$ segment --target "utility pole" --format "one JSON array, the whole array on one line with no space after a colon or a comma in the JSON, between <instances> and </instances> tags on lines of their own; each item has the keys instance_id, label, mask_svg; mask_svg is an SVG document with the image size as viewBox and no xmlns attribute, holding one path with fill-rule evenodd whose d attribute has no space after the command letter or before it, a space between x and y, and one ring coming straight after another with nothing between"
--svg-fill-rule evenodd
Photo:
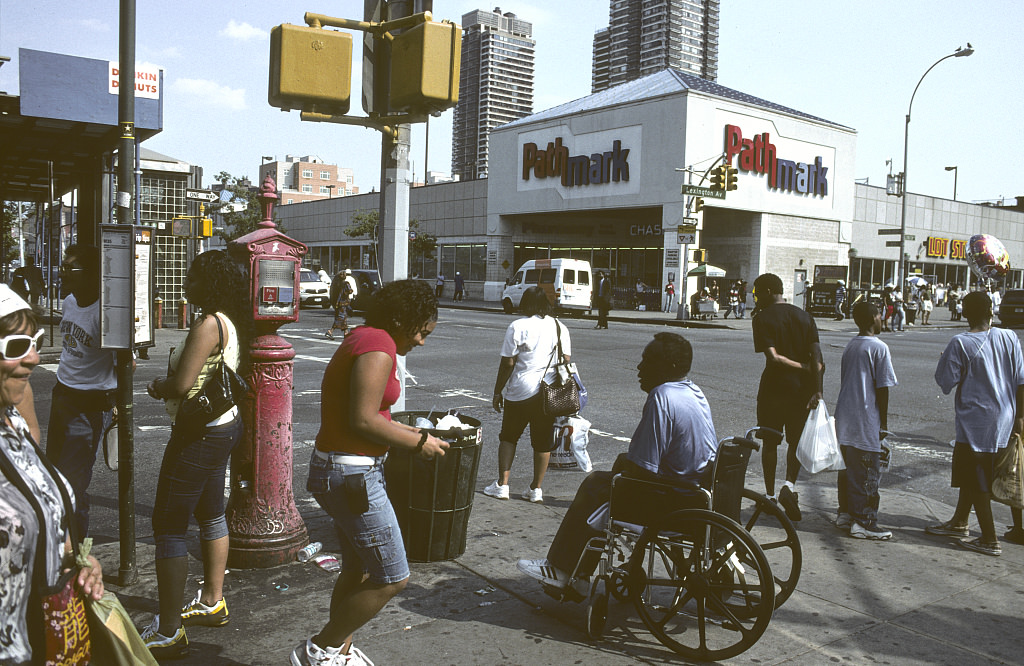
<instances>
[{"instance_id":1,"label":"utility pole","mask_svg":"<svg viewBox=\"0 0 1024 666\"><path fill-rule=\"evenodd\" d=\"M137 583L134 488L133 350L130 344L127 349L119 349L116 356L118 428L118 494L120 555L119 584L125 586ZM118 150L118 191L116 196L118 224L134 225L134 208L135 122L135 51L136 21L135 0L120 0L118 118L121 131ZM134 300L134 292L128 296Z\"/></svg>"}]
</instances>

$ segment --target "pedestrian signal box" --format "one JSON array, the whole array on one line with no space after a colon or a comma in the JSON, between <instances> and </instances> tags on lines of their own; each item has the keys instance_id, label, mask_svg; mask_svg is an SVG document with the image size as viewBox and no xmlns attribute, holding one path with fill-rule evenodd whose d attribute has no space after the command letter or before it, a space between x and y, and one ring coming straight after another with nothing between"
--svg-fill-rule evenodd
<instances>
[{"instance_id":1,"label":"pedestrian signal box","mask_svg":"<svg viewBox=\"0 0 1024 666\"><path fill-rule=\"evenodd\" d=\"M191 230L192 218L179 216L171 219L171 232L172 236L185 237L191 237Z\"/></svg>"},{"instance_id":2,"label":"pedestrian signal box","mask_svg":"<svg viewBox=\"0 0 1024 666\"><path fill-rule=\"evenodd\" d=\"M286 110L296 109L336 115L343 115L348 112L350 104L352 37L349 33L319 28L282 24L271 29L271 41L268 100L270 105Z\"/></svg>"},{"instance_id":3,"label":"pedestrian signal box","mask_svg":"<svg viewBox=\"0 0 1024 666\"><path fill-rule=\"evenodd\" d=\"M462 34L459 26L448 21L438 22L431 21L419 24L395 36L391 46L390 88L389 105L392 111L407 111L411 113L427 113L443 111L456 105L458 101Z\"/></svg>"},{"instance_id":4,"label":"pedestrian signal box","mask_svg":"<svg viewBox=\"0 0 1024 666\"><path fill-rule=\"evenodd\" d=\"M695 249L691 251L693 255L692 260L696 263L700 263L698 264L706 263L706 249Z\"/></svg>"}]
</instances>

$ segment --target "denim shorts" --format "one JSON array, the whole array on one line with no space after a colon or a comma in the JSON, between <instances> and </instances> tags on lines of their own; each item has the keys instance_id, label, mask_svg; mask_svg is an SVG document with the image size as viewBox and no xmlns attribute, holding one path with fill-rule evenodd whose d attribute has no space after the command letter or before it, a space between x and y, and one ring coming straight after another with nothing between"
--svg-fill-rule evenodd
<instances>
[{"instance_id":1,"label":"denim shorts","mask_svg":"<svg viewBox=\"0 0 1024 666\"><path fill-rule=\"evenodd\" d=\"M387 495L383 472L384 457L378 457L373 465L344 465L323 459L313 451L310 462L307 488L327 514L332 518L338 535L344 571L361 570L376 584L390 584L405 580L410 574L401 531L393 508ZM364 476L369 508L365 513L355 514L350 510L344 489L344 478L353 475Z\"/></svg>"}]
</instances>

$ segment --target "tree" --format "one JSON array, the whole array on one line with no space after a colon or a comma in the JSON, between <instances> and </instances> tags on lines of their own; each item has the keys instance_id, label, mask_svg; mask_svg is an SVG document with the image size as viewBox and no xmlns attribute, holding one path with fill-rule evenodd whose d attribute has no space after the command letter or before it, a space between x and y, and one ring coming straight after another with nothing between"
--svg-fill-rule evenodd
<instances>
[{"instance_id":1,"label":"tree","mask_svg":"<svg viewBox=\"0 0 1024 666\"><path fill-rule=\"evenodd\" d=\"M379 211L375 210L364 210L353 215L353 224L343 230L346 235L353 238L368 238L371 242L371 248L376 263L378 247L379 239L378 229ZM415 238L409 241L409 257L412 262L433 259L437 244L437 239L435 235L419 231L420 225L419 219L410 219L409 224L409 232L415 232Z\"/></svg>"},{"instance_id":2,"label":"tree","mask_svg":"<svg viewBox=\"0 0 1024 666\"><path fill-rule=\"evenodd\" d=\"M5 201L3 204L3 209L2 220L0 220L0 233L2 233L4 251L3 256L0 260L5 265L18 257L18 246L14 232L19 226L21 221L18 218L18 203Z\"/></svg>"},{"instance_id":3,"label":"tree","mask_svg":"<svg viewBox=\"0 0 1024 666\"><path fill-rule=\"evenodd\" d=\"M221 213L225 229L216 231L217 235L229 241L254 231L262 220L263 216L258 189L251 186L247 177L237 178L225 171L221 171L213 178L221 184L224 190L231 193L232 199L228 202L214 202L210 208L211 212ZM245 209L237 212L225 212L234 204L239 202L246 203ZM285 231L279 226L280 231Z\"/></svg>"}]
</instances>

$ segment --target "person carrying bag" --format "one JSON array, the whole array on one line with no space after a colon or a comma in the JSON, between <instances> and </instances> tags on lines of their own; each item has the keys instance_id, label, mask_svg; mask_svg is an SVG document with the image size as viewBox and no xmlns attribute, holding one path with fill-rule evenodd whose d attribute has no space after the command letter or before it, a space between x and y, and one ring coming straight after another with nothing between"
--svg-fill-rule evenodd
<instances>
[{"instance_id":1,"label":"person carrying bag","mask_svg":"<svg viewBox=\"0 0 1024 666\"><path fill-rule=\"evenodd\" d=\"M556 376L551 383L542 378L540 389L544 414L549 416L560 417L578 414L582 407L580 391L582 384L578 382L578 372L574 363L570 362L563 352L561 341L561 324L554 317L557 343L551 354L548 364L545 368L544 377L554 360Z\"/></svg>"}]
</instances>

